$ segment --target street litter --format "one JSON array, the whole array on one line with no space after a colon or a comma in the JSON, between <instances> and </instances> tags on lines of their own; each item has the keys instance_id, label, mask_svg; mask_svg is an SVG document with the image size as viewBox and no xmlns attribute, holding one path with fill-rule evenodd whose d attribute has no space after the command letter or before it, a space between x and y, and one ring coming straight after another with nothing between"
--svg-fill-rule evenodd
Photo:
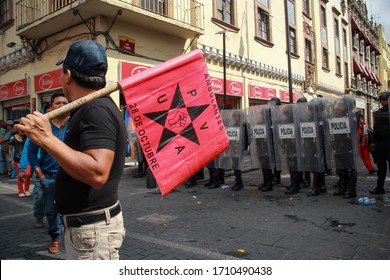
<instances>
[{"instance_id":1,"label":"street litter","mask_svg":"<svg viewBox=\"0 0 390 280\"><path fill-rule=\"evenodd\" d=\"M375 198L363 197L362 198L358 198L356 199L356 203L359 204L370 205L376 203L376 202Z\"/></svg>"}]
</instances>

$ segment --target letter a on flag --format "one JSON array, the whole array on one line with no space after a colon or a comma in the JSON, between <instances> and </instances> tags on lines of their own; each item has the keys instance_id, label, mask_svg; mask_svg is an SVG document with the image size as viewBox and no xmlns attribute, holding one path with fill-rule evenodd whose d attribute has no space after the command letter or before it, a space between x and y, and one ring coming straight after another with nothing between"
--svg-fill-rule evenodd
<instances>
[{"instance_id":1,"label":"letter a on flag","mask_svg":"<svg viewBox=\"0 0 390 280\"><path fill-rule=\"evenodd\" d=\"M145 157L163 196L167 194L211 161L227 148L229 143L218 108L212 85L201 50L195 50L190 53L172 59L119 82L122 88L128 109L135 127L137 136Z\"/></svg>"}]
</instances>

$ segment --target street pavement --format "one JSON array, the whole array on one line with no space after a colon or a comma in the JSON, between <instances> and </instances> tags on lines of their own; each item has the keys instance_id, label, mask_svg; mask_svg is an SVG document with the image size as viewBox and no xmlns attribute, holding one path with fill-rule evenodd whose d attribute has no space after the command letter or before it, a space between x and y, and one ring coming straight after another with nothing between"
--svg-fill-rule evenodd
<instances>
[{"instance_id":1,"label":"street pavement","mask_svg":"<svg viewBox=\"0 0 390 280\"><path fill-rule=\"evenodd\" d=\"M163 198L158 189L146 188L146 178L133 178L136 167L129 163L125 170L120 183L120 199L122 204L126 230L126 236L120 251L120 259L125 260L231 260L239 259L248 260L390 260L390 180L386 180L386 195L372 196L367 192L376 185L376 176L368 176L367 171L360 170L357 185L358 197L376 198L376 202L371 205L356 204L354 199L345 199L333 196L336 179L335 175L326 177L328 193L315 197L306 197L309 188L301 189L300 193L293 195L286 195L284 191L289 182L288 174L282 174L282 184L275 186L273 191L265 193L259 191L258 187L262 182L261 171L248 169L243 171L244 189L235 193L230 188L208 189L202 185L208 180L208 172L205 168L205 179L198 182L197 186L187 189L183 184ZM34 228L35 219L32 215L32 197L19 198L17 194L16 180L4 176L0 177L0 260L37 260L66 259L63 251L52 256L46 251L50 240L47 232L47 224L41 229ZM226 183L232 186L234 182L232 171L226 173Z\"/></svg>"}]
</instances>

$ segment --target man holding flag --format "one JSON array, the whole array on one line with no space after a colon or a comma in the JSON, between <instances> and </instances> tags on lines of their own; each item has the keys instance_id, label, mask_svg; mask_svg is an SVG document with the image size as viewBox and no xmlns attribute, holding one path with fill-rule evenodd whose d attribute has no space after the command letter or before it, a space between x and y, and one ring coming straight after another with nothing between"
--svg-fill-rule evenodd
<instances>
[{"instance_id":1,"label":"man holding flag","mask_svg":"<svg viewBox=\"0 0 390 280\"><path fill-rule=\"evenodd\" d=\"M54 158L60 166L56 179L56 202L63 221L64 229L64 241L67 259L119 259L119 251L125 234L121 206L118 199L118 186L124 167L127 137L125 124L122 116L113 100L108 95L94 100L71 113L68 130L63 143L52 134L50 124L47 118L39 112L35 112L22 119L18 128L27 134L32 142L40 146ZM93 40L79 40L72 43L64 60L59 61L57 65L63 65L62 85L64 94L69 101L74 101L106 86L107 59L105 48Z\"/></svg>"},{"instance_id":2,"label":"man holding flag","mask_svg":"<svg viewBox=\"0 0 390 280\"><path fill-rule=\"evenodd\" d=\"M123 92L145 157L163 196L169 193L230 146L219 110L202 51L198 49L167 61L134 76L129 77L115 84L106 84L107 60L105 49L95 41L79 40L72 43L65 59L56 64L63 64L62 82L64 94L71 103L44 116L38 112L21 119L18 129L26 133L32 142L42 147L62 166L56 177L56 197L59 211L62 215L65 230L64 237L68 258L73 259L119 259L118 250L122 243L124 235L123 219L118 197L118 184L123 171L127 139L125 123L117 107L108 94L121 88ZM64 143L57 141L51 132L48 120L72 109L69 126ZM102 237L105 241L95 240ZM98 232L91 230L98 227Z\"/></svg>"}]
</instances>

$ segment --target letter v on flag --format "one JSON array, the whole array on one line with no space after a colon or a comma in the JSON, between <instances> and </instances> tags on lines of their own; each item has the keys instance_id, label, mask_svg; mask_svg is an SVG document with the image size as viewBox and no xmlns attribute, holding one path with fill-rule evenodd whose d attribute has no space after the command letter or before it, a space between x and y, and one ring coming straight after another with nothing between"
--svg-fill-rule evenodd
<instances>
[{"instance_id":1,"label":"letter v on flag","mask_svg":"<svg viewBox=\"0 0 390 280\"><path fill-rule=\"evenodd\" d=\"M174 58L119 82L124 94L127 106L135 127L137 136L145 157L163 196L167 194L211 161L227 148L229 143L218 108L216 99L203 55L202 50L195 50L187 54Z\"/></svg>"}]
</instances>

